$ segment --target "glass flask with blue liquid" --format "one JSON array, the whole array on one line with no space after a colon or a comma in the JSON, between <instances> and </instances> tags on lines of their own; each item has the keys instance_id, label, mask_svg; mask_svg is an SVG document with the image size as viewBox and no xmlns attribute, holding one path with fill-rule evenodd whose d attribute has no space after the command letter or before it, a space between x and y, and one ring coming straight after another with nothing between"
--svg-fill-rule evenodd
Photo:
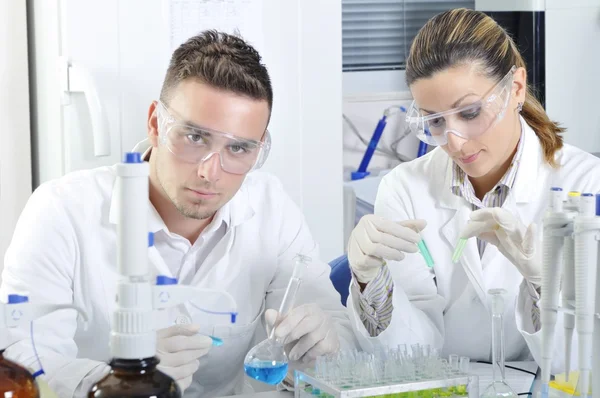
<instances>
[{"instance_id":1,"label":"glass flask with blue liquid","mask_svg":"<svg viewBox=\"0 0 600 398\"><path fill-rule=\"evenodd\" d=\"M277 340L275 336L275 330L277 326L285 317L294 304L296 294L301 284L303 275L311 259L303 255L299 254L294 258L295 262L294 268L279 310L277 319L270 332L268 338L258 344L249 351L244 360L244 368L245 372L249 377L267 384L276 385L282 382L286 377L288 370L288 359L282 342Z\"/></svg>"}]
</instances>

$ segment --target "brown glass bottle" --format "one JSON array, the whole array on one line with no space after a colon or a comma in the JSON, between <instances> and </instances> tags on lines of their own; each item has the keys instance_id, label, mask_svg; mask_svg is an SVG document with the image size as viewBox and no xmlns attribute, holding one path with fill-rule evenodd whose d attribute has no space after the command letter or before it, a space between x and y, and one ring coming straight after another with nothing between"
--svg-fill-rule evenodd
<instances>
[{"instance_id":1,"label":"brown glass bottle","mask_svg":"<svg viewBox=\"0 0 600 398\"><path fill-rule=\"evenodd\" d=\"M176 382L170 377L159 371L156 367L160 361L155 357L137 360L113 359L110 363L111 369L110 373L92 387L88 394L88 398L105 398L128 397L145 398L145 397L168 398L181 398L182 394L180 389Z\"/></svg>"},{"instance_id":2,"label":"brown glass bottle","mask_svg":"<svg viewBox=\"0 0 600 398\"><path fill-rule=\"evenodd\" d=\"M3 357L4 350L0 350L0 396L4 397L21 398L39 398L39 390L34 378L25 368L18 364Z\"/></svg>"}]
</instances>

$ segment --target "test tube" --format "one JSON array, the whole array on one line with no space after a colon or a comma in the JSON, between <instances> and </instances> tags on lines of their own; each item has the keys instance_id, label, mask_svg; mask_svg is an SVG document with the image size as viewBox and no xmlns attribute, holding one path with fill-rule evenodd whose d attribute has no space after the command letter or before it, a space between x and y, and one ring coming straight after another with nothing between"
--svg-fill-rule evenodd
<instances>
[{"instance_id":1,"label":"test tube","mask_svg":"<svg viewBox=\"0 0 600 398\"><path fill-rule=\"evenodd\" d=\"M452 262L454 263L458 263L468 240L464 238L460 238L456 246L452 256Z\"/></svg>"},{"instance_id":2,"label":"test tube","mask_svg":"<svg viewBox=\"0 0 600 398\"><path fill-rule=\"evenodd\" d=\"M426 264L429 268L433 268L434 266L434 262L425 242L422 238L417 244L418 248L426 263Z\"/></svg>"},{"instance_id":3,"label":"test tube","mask_svg":"<svg viewBox=\"0 0 600 398\"><path fill-rule=\"evenodd\" d=\"M460 357L459 369L461 373L465 374L469 374L470 370L470 358L468 357L463 357Z\"/></svg>"},{"instance_id":4,"label":"test tube","mask_svg":"<svg viewBox=\"0 0 600 398\"><path fill-rule=\"evenodd\" d=\"M459 356L455 354L451 354L450 356L449 354L449 362L450 368L453 373L457 373L459 370Z\"/></svg>"}]
</instances>

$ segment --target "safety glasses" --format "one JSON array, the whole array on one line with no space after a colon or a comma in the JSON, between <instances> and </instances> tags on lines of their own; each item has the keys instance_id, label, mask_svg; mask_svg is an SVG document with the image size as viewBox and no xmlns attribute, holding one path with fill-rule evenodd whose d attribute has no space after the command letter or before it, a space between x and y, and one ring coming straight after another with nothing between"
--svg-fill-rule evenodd
<instances>
[{"instance_id":1,"label":"safety glasses","mask_svg":"<svg viewBox=\"0 0 600 398\"><path fill-rule=\"evenodd\" d=\"M175 118L160 100L157 106L160 142L165 145L173 155L188 163L199 164L209 159L214 155L218 155L223 171L234 174L244 174L262 165L266 159L270 145L270 137L268 131L265 130L264 141L258 141L241 138L229 133L217 131L181 121Z\"/></svg>"},{"instance_id":2,"label":"safety glasses","mask_svg":"<svg viewBox=\"0 0 600 398\"><path fill-rule=\"evenodd\" d=\"M452 133L467 140L476 138L483 134L503 118L510 98L514 74L517 68L513 66L500 82L493 87L483 98L474 103L434 114L423 115L414 100L407 113L406 121L411 131L422 141L429 145L446 145L448 133Z\"/></svg>"}]
</instances>

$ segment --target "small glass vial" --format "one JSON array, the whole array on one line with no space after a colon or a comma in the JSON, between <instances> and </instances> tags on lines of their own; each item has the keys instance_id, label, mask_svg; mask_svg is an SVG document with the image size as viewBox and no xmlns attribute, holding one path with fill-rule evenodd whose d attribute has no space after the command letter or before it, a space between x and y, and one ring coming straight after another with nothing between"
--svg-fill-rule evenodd
<instances>
[{"instance_id":1,"label":"small glass vial","mask_svg":"<svg viewBox=\"0 0 600 398\"><path fill-rule=\"evenodd\" d=\"M155 357L138 360L120 359L113 359L110 363L111 369L110 373L92 387L88 394L88 398L114 398L118 397L155 398L181 398L182 394L180 389L176 382L170 377L159 371L156 367L160 361Z\"/></svg>"},{"instance_id":2,"label":"small glass vial","mask_svg":"<svg viewBox=\"0 0 600 398\"><path fill-rule=\"evenodd\" d=\"M38 398L40 397L38 385L33 377L27 369L16 363L7 359L3 356L4 350L0 350L0 397L25 398Z\"/></svg>"}]
</instances>

